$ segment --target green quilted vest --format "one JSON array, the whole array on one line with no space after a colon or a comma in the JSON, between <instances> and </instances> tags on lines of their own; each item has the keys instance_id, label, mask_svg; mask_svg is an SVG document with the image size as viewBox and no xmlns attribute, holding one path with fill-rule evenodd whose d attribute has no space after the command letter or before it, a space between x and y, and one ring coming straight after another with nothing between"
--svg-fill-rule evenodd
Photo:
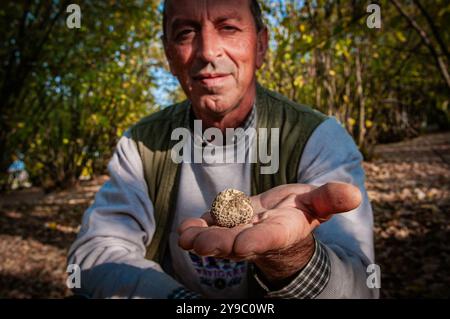
<instances>
[{"instance_id":1,"label":"green quilted vest","mask_svg":"<svg viewBox=\"0 0 450 319\"><path fill-rule=\"evenodd\" d=\"M165 252L174 212L178 189L180 170L180 165L173 162L171 158L171 149L178 141L171 141L171 134L174 129L181 127L190 128L189 119L189 101L184 102L168 107L143 119L131 129L131 135L136 144L142 160L149 196L154 206L154 212L156 224L156 230L151 242L147 249L146 258L162 263ZM257 85L257 97L256 101L257 113L257 128L268 128L268 141L270 141L270 128L279 128L280 145L279 154L279 171L274 174L260 174L260 163L252 163L251 174L251 191L252 195L258 194L279 185L297 182L297 171L303 150L310 136L314 130L326 117L322 114L308 107L297 104L276 93Z\"/></svg>"}]
</instances>

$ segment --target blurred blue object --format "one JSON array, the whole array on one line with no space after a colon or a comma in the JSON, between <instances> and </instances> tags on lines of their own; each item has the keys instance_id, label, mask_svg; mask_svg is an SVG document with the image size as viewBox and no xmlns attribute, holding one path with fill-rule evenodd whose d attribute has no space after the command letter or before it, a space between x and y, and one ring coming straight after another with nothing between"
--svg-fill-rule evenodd
<instances>
[{"instance_id":1,"label":"blurred blue object","mask_svg":"<svg viewBox=\"0 0 450 319\"><path fill-rule=\"evenodd\" d=\"M12 173L25 170L25 163L20 159L16 159L8 168L8 173Z\"/></svg>"}]
</instances>

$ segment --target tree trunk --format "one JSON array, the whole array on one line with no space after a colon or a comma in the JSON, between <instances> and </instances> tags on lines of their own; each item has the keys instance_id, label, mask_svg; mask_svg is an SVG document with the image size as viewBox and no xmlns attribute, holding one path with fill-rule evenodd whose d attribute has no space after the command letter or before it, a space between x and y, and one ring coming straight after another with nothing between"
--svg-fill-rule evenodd
<instances>
[{"instance_id":1,"label":"tree trunk","mask_svg":"<svg viewBox=\"0 0 450 319\"><path fill-rule=\"evenodd\" d=\"M394 5L402 16L406 19L411 27L416 30L422 41L427 47L430 51L431 54L434 58L438 69L443 79L446 84L448 90L450 90L450 76L448 72L448 67L442 56L439 55L434 45L431 41L430 38L423 28L420 27L413 17L408 14L397 0L390 0Z\"/></svg>"},{"instance_id":2,"label":"tree trunk","mask_svg":"<svg viewBox=\"0 0 450 319\"><path fill-rule=\"evenodd\" d=\"M357 96L359 104L359 123L358 146L361 148L364 144L364 138L366 133L365 120L365 99L363 89L362 73L361 66L361 50L359 47L356 51L356 55L355 68L356 74Z\"/></svg>"}]
</instances>

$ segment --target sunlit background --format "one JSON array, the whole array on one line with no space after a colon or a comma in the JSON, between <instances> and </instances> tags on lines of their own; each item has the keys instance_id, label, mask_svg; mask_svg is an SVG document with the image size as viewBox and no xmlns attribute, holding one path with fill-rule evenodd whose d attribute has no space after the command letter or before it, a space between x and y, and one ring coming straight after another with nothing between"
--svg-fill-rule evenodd
<instances>
[{"instance_id":1,"label":"sunlit background","mask_svg":"<svg viewBox=\"0 0 450 319\"><path fill-rule=\"evenodd\" d=\"M144 116L185 98L177 82L168 72L161 41L161 1L78 1L81 11L81 28L67 28L67 6L74 1L31 1L3 1L0 5L0 266L0 297L63 297L69 294L64 284L66 251L75 237L82 214L91 201L96 190L107 177L106 166L118 139L128 127ZM298 102L310 105L329 115L335 116L354 138L364 156L368 187L375 211L377 261L382 267L382 297L446 297L450 296L449 251L450 153L449 76L450 3L443 0L332 1L328 0L305 1L267 0L261 2L270 33L270 47L265 64L258 74L260 83ZM372 2L381 7L381 28L369 28L367 7Z\"/></svg>"}]
</instances>

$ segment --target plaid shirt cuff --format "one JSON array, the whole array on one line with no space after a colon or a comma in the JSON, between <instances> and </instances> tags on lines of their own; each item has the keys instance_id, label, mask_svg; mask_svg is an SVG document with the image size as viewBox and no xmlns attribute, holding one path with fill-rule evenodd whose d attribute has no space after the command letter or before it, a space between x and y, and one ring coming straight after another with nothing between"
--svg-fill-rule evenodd
<instances>
[{"instance_id":1,"label":"plaid shirt cuff","mask_svg":"<svg viewBox=\"0 0 450 319\"><path fill-rule=\"evenodd\" d=\"M328 254L324 246L320 242L315 239L315 250L311 259L308 263L299 273L292 282L280 290L271 291L261 280L256 273L254 276L259 285L264 289L268 298L293 299L313 299L321 293L329 281L331 270L331 266Z\"/></svg>"},{"instance_id":2,"label":"plaid shirt cuff","mask_svg":"<svg viewBox=\"0 0 450 319\"><path fill-rule=\"evenodd\" d=\"M197 293L193 292L182 287L180 287L176 289L168 296L168 299L200 299L201 297L201 295Z\"/></svg>"}]
</instances>

